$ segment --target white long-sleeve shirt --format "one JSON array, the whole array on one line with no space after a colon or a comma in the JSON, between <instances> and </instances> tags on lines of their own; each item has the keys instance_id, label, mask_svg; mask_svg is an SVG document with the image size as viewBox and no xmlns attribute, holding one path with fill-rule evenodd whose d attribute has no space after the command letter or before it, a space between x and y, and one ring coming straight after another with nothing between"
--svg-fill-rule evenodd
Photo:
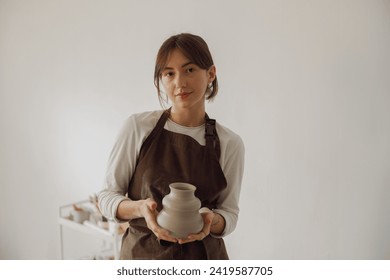
<instances>
[{"instance_id":1,"label":"white long-sleeve shirt","mask_svg":"<svg viewBox=\"0 0 390 280\"><path fill-rule=\"evenodd\" d=\"M120 222L124 222L116 217L117 209L120 202L128 198L125 196L128 190L128 186L134 172L141 147L143 143L154 128L162 114L163 110L147 112L132 115L125 121L117 137L116 141L109 158L103 190L98 193L98 199L99 207L102 213L106 218ZM223 216L225 220L225 229L223 233L217 237L223 237L229 234L235 229L237 222L239 210L238 206L244 167L244 144L239 136L227 128L221 125L217 121L216 128L220 141L221 151L220 164L227 181L227 188L223 190L218 200L217 206L213 211ZM168 119L165 124L164 128L170 131L187 135L193 138L201 145L205 145L205 125L194 127L188 127L182 126Z\"/></svg>"}]
</instances>

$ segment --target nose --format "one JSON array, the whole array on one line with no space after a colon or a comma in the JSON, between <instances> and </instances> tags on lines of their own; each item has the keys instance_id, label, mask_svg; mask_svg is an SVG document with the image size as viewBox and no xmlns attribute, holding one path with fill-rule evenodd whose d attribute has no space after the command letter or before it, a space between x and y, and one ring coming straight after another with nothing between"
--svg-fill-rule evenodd
<instances>
[{"instance_id":1,"label":"nose","mask_svg":"<svg viewBox=\"0 0 390 280\"><path fill-rule=\"evenodd\" d=\"M177 74L176 76L175 83L177 88L182 88L186 87L187 83L185 76L182 74Z\"/></svg>"}]
</instances>

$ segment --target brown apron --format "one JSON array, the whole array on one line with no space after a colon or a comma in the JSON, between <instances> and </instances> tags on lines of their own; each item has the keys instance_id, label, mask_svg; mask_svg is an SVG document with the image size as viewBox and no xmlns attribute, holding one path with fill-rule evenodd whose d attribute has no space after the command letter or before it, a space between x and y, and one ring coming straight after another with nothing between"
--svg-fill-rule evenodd
<instances>
[{"instance_id":1,"label":"brown apron","mask_svg":"<svg viewBox=\"0 0 390 280\"><path fill-rule=\"evenodd\" d=\"M195 194L201 201L203 207L216 208L219 195L226 188L227 183L219 162L220 149L219 140L215 127L215 120L209 119L206 113L206 130L205 134L206 140L206 146L201 145L191 137L186 135L172 132L163 128L170 114L169 108L162 115L151 133L142 145L136 167L128 189L129 199L136 200L151 198L157 202L157 211L162 210L162 198L169 193L169 184L176 182L185 182L193 184L197 187ZM120 258L125 259L228 259L224 242L222 238L215 238L209 235L201 241L197 241L184 244L172 243L164 246L147 227L144 218L130 220L128 229L123 237Z\"/></svg>"}]
</instances>

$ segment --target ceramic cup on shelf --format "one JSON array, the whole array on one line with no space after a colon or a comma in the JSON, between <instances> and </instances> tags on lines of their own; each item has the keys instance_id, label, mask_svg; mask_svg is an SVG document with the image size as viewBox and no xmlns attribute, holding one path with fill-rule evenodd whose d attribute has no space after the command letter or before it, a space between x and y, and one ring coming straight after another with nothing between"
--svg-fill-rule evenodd
<instances>
[{"instance_id":1,"label":"ceramic cup on shelf","mask_svg":"<svg viewBox=\"0 0 390 280\"><path fill-rule=\"evenodd\" d=\"M88 211L82 210L72 210L71 213L72 219L74 222L81 223L81 225L84 221L89 220L90 213Z\"/></svg>"},{"instance_id":2,"label":"ceramic cup on shelf","mask_svg":"<svg viewBox=\"0 0 390 280\"><path fill-rule=\"evenodd\" d=\"M157 217L157 222L161 227L170 231L173 236L180 238L186 238L189 234L200 232L203 227L203 219L199 211L201 204L200 200L195 195L196 187L192 184L177 182L169 185L170 193L163 198L162 202L163 208Z\"/></svg>"}]
</instances>

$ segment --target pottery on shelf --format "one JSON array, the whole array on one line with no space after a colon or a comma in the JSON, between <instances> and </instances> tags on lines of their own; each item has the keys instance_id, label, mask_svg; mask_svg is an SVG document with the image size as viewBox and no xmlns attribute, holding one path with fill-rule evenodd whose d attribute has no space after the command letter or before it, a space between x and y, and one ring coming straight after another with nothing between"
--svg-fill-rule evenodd
<instances>
[{"instance_id":1,"label":"pottery on shelf","mask_svg":"<svg viewBox=\"0 0 390 280\"><path fill-rule=\"evenodd\" d=\"M203 227L203 219L199 211L201 204L200 200L195 195L196 186L190 184L178 182L179 183L173 183L169 185L170 193L163 198L162 202L163 208L157 216L157 223L163 228L169 230L172 235L178 238L186 238L189 234L200 232Z\"/></svg>"}]
</instances>

